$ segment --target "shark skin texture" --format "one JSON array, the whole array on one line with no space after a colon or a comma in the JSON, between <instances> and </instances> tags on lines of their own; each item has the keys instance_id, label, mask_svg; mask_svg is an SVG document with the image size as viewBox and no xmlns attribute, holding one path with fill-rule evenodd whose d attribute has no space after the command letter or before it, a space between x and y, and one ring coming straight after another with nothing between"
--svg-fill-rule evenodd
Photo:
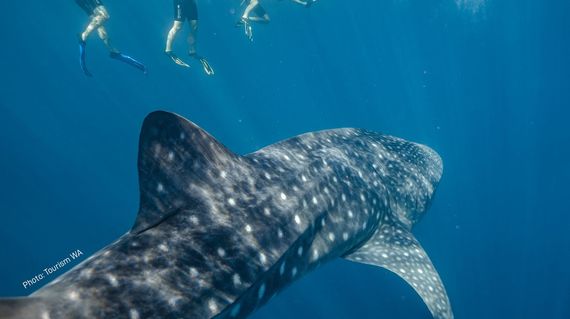
<instances>
[{"instance_id":1,"label":"shark skin texture","mask_svg":"<svg viewBox=\"0 0 570 319\"><path fill-rule=\"evenodd\" d=\"M245 318L292 282L330 260L343 258L388 269L404 279L420 296L434 317L440 319L454 318L443 283L428 256L411 233L412 228L426 212L442 174L443 167L440 156L429 147L391 136L358 129L346 128L307 133L266 147L243 157L233 153L195 124L173 113L157 111L146 116L140 136L138 161L140 196L140 206L137 218L131 230L117 240L28 297L0 299L0 318L20 319L99 318Z\"/></svg>"}]
</instances>

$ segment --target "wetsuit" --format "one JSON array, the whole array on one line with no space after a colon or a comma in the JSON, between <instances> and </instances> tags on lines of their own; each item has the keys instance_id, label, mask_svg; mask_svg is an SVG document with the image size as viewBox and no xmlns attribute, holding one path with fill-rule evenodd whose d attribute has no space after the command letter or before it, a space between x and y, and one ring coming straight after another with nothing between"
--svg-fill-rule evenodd
<instances>
[{"instance_id":1,"label":"wetsuit","mask_svg":"<svg viewBox=\"0 0 570 319\"><path fill-rule=\"evenodd\" d=\"M197 5L195 0L173 0L174 10L174 20L177 21L183 22L186 20L191 21L198 20L198 12Z\"/></svg>"},{"instance_id":2,"label":"wetsuit","mask_svg":"<svg viewBox=\"0 0 570 319\"><path fill-rule=\"evenodd\" d=\"M104 6L101 0L75 0L76 3L89 15L95 14L94 13L95 9L100 6Z\"/></svg>"}]
</instances>

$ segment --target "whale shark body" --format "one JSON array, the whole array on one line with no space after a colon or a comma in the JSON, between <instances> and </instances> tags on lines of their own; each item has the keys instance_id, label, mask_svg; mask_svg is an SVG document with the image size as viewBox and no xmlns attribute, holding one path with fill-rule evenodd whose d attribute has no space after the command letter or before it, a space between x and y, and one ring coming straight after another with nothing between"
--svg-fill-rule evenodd
<instances>
[{"instance_id":1,"label":"whale shark body","mask_svg":"<svg viewBox=\"0 0 570 319\"><path fill-rule=\"evenodd\" d=\"M411 228L425 213L442 173L442 160L431 148L394 137L357 129L336 129L304 134L269 146L244 156L234 154L195 124L175 114L159 111L147 115L141 131L138 162L140 191L140 209L133 227L127 234L28 297L0 300L0 318L52 319L63 318L245 318L287 285L326 262L339 257L388 269L407 281L421 297L435 318L448 319L453 317L449 300L439 276L427 255L411 233Z\"/></svg>"}]
</instances>

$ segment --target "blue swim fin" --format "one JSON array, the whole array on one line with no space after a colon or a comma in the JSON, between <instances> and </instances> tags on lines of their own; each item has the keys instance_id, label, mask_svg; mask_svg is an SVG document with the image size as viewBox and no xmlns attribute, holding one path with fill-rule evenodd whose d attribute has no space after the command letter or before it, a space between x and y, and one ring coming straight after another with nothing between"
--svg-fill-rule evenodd
<instances>
[{"instance_id":1,"label":"blue swim fin","mask_svg":"<svg viewBox=\"0 0 570 319\"><path fill-rule=\"evenodd\" d=\"M111 58L115 59L128 64L140 70L145 74L147 74L147 70L144 64L129 56L119 52L111 52L110 55Z\"/></svg>"},{"instance_id":2,"label":"blue swim fin","mask_svg":"<svg viewBox=\"0 0 570 319\"><path fill-rule=\"evenodd\" d=\"M92 75L88 70L86 66L86 42L80 39L79 40L79 60L80 66L85 75L91 77Z\"/></svg>"}]
</instances>

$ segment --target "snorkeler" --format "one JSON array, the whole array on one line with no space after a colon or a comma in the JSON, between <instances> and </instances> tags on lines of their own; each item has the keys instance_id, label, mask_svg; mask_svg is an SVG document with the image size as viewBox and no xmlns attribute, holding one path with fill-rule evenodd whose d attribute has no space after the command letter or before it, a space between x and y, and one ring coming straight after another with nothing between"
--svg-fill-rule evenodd
<instances>
[{"instance_id":1,"label":"snorkeler","mask_svg":"<svg viewBox=\"0 0 570 319\"><path fill-rule=\"evenodd\" d=\"M177 64L184 67L190 67L189 65L173 53L172 48L172 44L178 32L182 27L185 20L188 20L190 25L190 33L188 37L189 51L189 56L198 60L199 60L202 65L204 72L208 75L214 75L214 71L207 61L205 57L199 56L196 51L196 37L198 26L198 9L195 0L173 0L174 10L174 23L168 34L166 43L165 54L167 55Z\"/></svg>"},{"instance_id":2,"label":"snorkeler","mask_svg":"<svg viewBox=\"0 0 570 319\"><path fill-rule=\"evenodd\" d=\"M110 52L110 57L128 64L142 71L146 74L147 72L146 68L143 64L131 57L120 52L111 45L109 37L104 26L103 26L110 17L101 0L74 0L87 14L91 18L85 30L79 35L79 43L80 65L85 75L92 76L86 66L86 41L90 34L95 30L97 30L99 36Z\"/></svg>"},{"instance_id":3,"label":"snorkeler","mask_svg":"<svg viewBox=\"0 0 570 319\"><path fill-rule=\"evenodd\" d=\"M259 0L249 0L248 4L245 9L242 15L240 20L236 24L236 26L243 26L245 34L250 41L253 41L253 31L250 22L254 22L266 24L270 22L270 18L268 14L264 8L260 5Z\"/></svg>"},{"instance_id":4,"label":"snorkeler","mask_svg":"<svg viewBox=\"0 0 570 319\"><path fill-rule=\"evenodd\" d=\"M270 23L270 18L266 10L260 5L259 0L249 0L248 4L245 9L240 19L236 24L236 26L243 26L245 34L250 41L253 41L253 31L250 22L254 22L266 24ZM318 0L291 0L291 1L304 6L308 8Z\"/></svg>"}]
</instances>

